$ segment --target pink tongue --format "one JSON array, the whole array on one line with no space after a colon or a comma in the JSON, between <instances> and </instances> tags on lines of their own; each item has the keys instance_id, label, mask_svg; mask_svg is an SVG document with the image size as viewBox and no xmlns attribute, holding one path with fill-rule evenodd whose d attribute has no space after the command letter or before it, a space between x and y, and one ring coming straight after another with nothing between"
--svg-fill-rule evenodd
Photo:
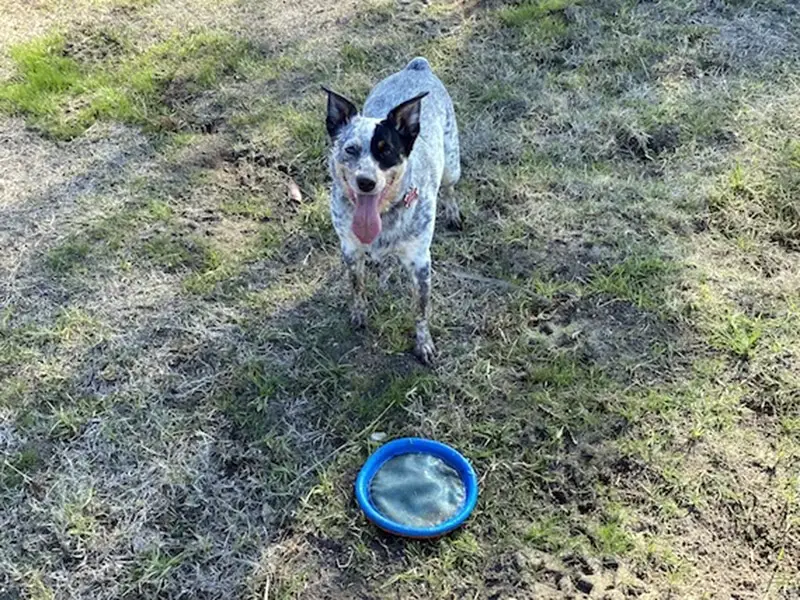
<instances>
[{"instance_id":1,"label":"pink tongue","mask_svg":"<svg viewBox=\"0 0 800 600\"><path fill-rule=\"evenodd\" d=\"M356 195L356 205L352 227L353 231L360 241L365 244L371 244L381 231L381 221L379 211L379 194L372 195Z\"/></svg>"}]
</instances>

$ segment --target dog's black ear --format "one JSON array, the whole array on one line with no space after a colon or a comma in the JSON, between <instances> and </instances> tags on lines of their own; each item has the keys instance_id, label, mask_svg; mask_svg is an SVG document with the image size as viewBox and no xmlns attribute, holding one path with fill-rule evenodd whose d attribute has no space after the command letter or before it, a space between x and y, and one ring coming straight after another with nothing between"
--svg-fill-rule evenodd
<instances>
[{"instance_id":1,"label":"dog's black ear","mask_svg":"<svg viewBox=\"0 0 800 600\"><path fill-rule=\"evenodd\" d=\"M327 130L331 138L335 138L341 128L349 122L358 112L356 106L346 98L324 87L322 88L328 95L327 113L326 124Z\"/></svg>"},{"instance_id":2,"label":"dog's black ear","mask_svg":"<svg viewBox=\"0 0 800 600\"><path fill-rule=\"evenodd\" d=\"M387 120L399 133L404 146L406 156L410 155L415 141L420 131L421 101L429 92L425 92L405 102L404 102L393 109L388 113Z\"/></svg>"}]
</instances>

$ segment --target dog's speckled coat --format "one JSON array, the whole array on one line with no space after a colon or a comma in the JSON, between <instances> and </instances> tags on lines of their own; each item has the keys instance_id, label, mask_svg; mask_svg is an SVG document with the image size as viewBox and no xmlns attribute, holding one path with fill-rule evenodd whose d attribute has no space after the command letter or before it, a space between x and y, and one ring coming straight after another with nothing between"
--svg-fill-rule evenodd
<instances>
[{"instance_id":1,"label":"dog's speckled coat","mask_svg":"<svg viewBox=\"0 0 800 600\"><path fill-rule=\"evenodd\" d=\"M429 331L431 272L430 247L434 231L438 193L441 187L446 218L449 225L460 228L460 214L453 197L453 187L460 178L460 157L457 125L452 101L443 84L432 71L426 58L415 58L403 70L384 79L369 94L361 114L339 118L340 128L331 133L334 139L330 164L332 178L331 213L334 227L340 239L343 259L350 271L353 288L352 320L356 326L364 325L366 303L364 292L365 259L369 258L379 263L391 255L397 256L412 278L417 311L416 324L416 354L425 363L431 363L435 350ZM424 93L418 111L419 129L409 156L395 167L383 168L369 150L377 127L396 107ZM364 244L354 232L354 219L353 180L363 176L378 182L378 188L384 187L386 196L381 205L381 227L376 239ZM404 202L407 192L418 190L418 199L409 206ZM331 116L331 99L349 102L329 92L329 131ZM354 156L354 148L362 151Z\"/></svg>"}]
</instances>

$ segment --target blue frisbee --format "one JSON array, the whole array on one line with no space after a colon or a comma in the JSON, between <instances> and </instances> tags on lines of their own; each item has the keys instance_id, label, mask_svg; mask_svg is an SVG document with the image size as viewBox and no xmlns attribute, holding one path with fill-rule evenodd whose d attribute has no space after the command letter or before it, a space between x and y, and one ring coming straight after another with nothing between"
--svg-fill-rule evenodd
<instances>
[{"instance_id":1,"label":"blue frisbee","mask_svg":"<svg viewBox=\"0 0 800 600\"><path fill-rule=\"evenodd\" d=\"M477 476L470 463L456 450L440 442L417 438L401 438L383 445L368 458L356 479L355 490L357 502L369 520L383 530L396 535L413 538L434 538L449 533L461 525L469 516L477 504L478 492Z\"/></svg>"}]
</instances>

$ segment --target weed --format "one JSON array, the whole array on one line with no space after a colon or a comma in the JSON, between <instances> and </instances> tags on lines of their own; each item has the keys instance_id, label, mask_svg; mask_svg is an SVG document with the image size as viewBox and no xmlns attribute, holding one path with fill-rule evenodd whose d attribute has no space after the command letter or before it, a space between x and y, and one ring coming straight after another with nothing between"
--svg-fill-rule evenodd
<instances>
[{"instance_id":1,"label":"weed","mask_svg":"<svg viewBox=\"0 0 800 600\"><path fill-rule=\"evenodd\" d=\"M733 313L728 315L723 325L718 328L711 341L719 347L728 350L737 356L744 358L751 357L762 335L762 327L757 319L752 319L740 313Z\"/></svg>"},{"instance_id":2,"label":"weed","mask_svg":"<svg viewBox=\"0 0 800 600\"><path fill-rule=\"evenodd\" d=\"M608 519L595 527L591 534L594 543L597 550L600 554L616 556L624 555L633 548L633 541L630 535L625 528L619 516Z\"/></svg>"}]
</instances>

